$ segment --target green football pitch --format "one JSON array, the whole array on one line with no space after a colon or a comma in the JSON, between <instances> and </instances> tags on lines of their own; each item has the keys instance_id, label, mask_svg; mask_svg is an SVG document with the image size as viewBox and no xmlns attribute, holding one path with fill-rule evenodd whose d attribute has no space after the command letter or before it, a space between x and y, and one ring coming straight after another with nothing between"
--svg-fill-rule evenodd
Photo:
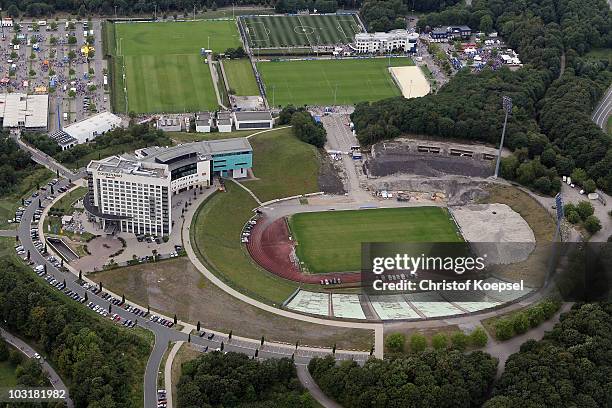
<instances>
[{"instance_id":1,"label":"green football pitch","mask_svg":"<svg viewBox=\"0 0 612 408\"><path fill-rule=\"evenodd\" d=\"M249 44L252 48L265 48L347 44L353 41L355 34L362 31L355 14L349 14L341 15L331 14L329 15L299 15L255 16L241 17L240 20Z\"/></svg>"},{"instance_id":2,"label":"green football pitch","mask_svg":"<svg viewBox=\"0 0 612 408\"><path fill-rule=\"evenodd\" d=\"M296 252L300 261L304 262L309 272L318 273L357 271L361 270L361 242L462 242L455 224L445 208L435 207L412 207L408 208L377 209L300 213L292 215L288 221L294 240L297 241Z\"/></svg>"},{"instance_id":3,"label":"green football pitch","mask_svg":"<svg viewBox=\"0 0 612 408\"><path fill-rule=\"evenodd\" d=\"M284 106L290 104L298 106L305 105L350 105L366 101L375 101L390 97L402 95L388 71L388 66L399 66L414 65L410 58L376 58L372 59L304 60L294 61L260 62L256 65L265 85L268 103L274 106Z\"/></svg>"},{"instance_id":4,"label":"green football pitch","mask_svg":"<svg viewBox=\"0 0 612 408\"><path fill-rule=\"evenodd\" d=\"M115 92L123 92L123 87L127 86L127 110L142 113L181 112L215 109L218 105L209 67L200 54L201 48L209 48L216 52L222 52L226 49L240 45L238 32L234 20L220 21L171 22L165 23L130 23L114 24L115 55L118 59L115 65L116 75L121 77L125 63L125 83L115 87ZM125 100L125 94L114 99L121 102Z\"/></svg>"},{"instance_id":5,"label":"green football pitch","mask_svg":"<svg viewBox=\"0 0 612 408\"><path fill-rule=\"evenodd\" d=\"M234 95L243 96L254 96L259 95L259 90L250 61L247 59L238 59L234 60L227 60L223 61L224 70L228 80L229 88L234 91Z\"/></svg>"}]
</instances>

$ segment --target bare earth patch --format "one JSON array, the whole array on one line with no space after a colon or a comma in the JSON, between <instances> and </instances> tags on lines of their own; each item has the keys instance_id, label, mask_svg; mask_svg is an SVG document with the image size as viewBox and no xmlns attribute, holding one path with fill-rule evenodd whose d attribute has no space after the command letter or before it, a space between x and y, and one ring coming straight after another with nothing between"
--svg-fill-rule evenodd
<instances>
[{"instance_id":1,"label":"bare earth patch","mask_svg":"<svg viewBox=\"0 0 612 408\"><path fill-rule=\"evenodd\" d=\"M157 310L171 316L176 313L179 318L194 323L200 321L203 327L225 332L233 330L234 335L255 338L260 338L263 334L267 339L293 344L297 341L304 345L330 347L335 343L338 348L369 350L373 342L373 331L360 329L350 329L307 323L279 316L266 312L235 299L218 288L202 276L186 257L182 257L156 263L150 263L95 273L90 275L91 280L99 282L117 294L124 294L129 299L144 306L148 304L153 310Z\"/></svg>"}]
</instances>

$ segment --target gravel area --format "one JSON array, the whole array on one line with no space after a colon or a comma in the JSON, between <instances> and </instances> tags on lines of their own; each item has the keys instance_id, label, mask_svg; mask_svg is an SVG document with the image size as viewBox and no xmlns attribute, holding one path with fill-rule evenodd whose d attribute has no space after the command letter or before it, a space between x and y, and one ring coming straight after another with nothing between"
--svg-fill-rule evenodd
<instances>
[{"instance_id":1,"label":"gravel area","mask_svg":"<svg viewBox=\"0 0 612 408\"><path fill-rule=\"evenodd\" d=\"M487 262L491 264L509 264L526 260L535 248L535 236L528 224L520 215L505 204L475 204L458 207L452 207L451 211L465 239L472 244L473 249L482 257L486 254Z\"/></svg>"}]
</instances>

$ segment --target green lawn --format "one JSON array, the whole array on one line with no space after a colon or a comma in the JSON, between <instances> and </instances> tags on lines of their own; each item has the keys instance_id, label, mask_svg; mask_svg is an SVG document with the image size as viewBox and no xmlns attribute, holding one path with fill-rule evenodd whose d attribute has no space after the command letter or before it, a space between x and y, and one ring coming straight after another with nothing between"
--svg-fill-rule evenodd
<instances>
[{"instance_id":1,"label":"green lawn","mask_svg":"<svg viewBox=\"0 0 612 408\"><path fill-rule=\"evenodd\" d=\"M359 271L361 267L361 242L460 242L461 238L446 209L438 207L412 207L402 208L320 212L295 214L288 220L294 238L298 243L296 251L300 261L304 262L310 272L317 273L347 271Z\"/></svg>"},{"instance_id":2,"label":"green lawn","mask_svg":"<svg viewBox=\"0 0 612 408\"><path fill-rule=\"evenodd\" d=\"M247 35L248 41L252 48L287 47L347 44L353 42L355 34L362 31L355 15L340 15L330 14L328 15L291 15L255 16L241 17L240 21Z\"/></svg>"},{"instance_id":3,"label":"green lawn","mask_svg":"<svg viewBox=\"0 0 612 408\"><path fill-rule=\"evenodd\" d=\"M230 90L233 90L234 95L243 96L250 96L259 95L259 91L249 59L240 59L238 60L224 60L223 64Z\"/></svg>"},{"instance_id":4,"label":"green lawn","mask_svg":"<svg viewBox=\"0 0 612 408\"><path fill-rule=\"evenodd\" d=\"M263 202L273 199L319 191L318 186L318 174L320 166L319 153L315 147L299 140L293 135L291 127L261 134L249 139L253 149L253 171L257 180L244 181L244 185L253 191L258 198Z\"/></svg>"},{"instance_id":5,"label":"green lawn","mask_svg":"<svg viewBox=\"0 0 612 408\"><path fill-rule=\"evenodd\" d=\"M274 106L284 106L290 104L298 106L305 105L351 105L365 101L375 101L390 97L402 95L388 71L389 61L391 66L401 66L414 65L410 58L378 58L369 59L323 60L260 62L257 66L265 85L268 102Z\"/></svg>"},{"instance_id":6,"label":"green lawn","mask_svg":"<svg viewBox=\"0 0 612 408\"><path fill-rule=\"evenodd\" d=\"M218 106L210 69L200 54L201 48L210 48L216 52L222 52L229 47L236 47L240 45L236 24L234 20L216 21L209 20L194 22L143 23L114 24L114 32L106 36L107 41L114 41L114 62L113 69L116 78L113 87L116 93L122 93L114 98L117 110L125 111L125 100L121 78L123 70L122 66L125 62L128 110L140 113L212 110Z\"/></svg>"},{"instance_id":7,"label":"green lawn","mask_svg":"<svg viewBox=\"0 0 612 408\"><path fill-rule=\"evenodd\" d=\"M81 186L71 191L65 195L53 205L51 211L55 210L60 211L64 214L70 214L73 210L73 204L80 199L84 197L88 190L84 187Z\"/></svg>"},{"instance_id":8,"label":"green lawn","mask_svg":"<svg viewBox=\"0 0 612 408\"><path fill-rule=\"evenodd\" d=\"M297 287L296 283L282 279L260 268L251 258L247 251L240 242L240 233L245 223L253 214L252 210L257 204L248 193L233 182L226 182L227 191L223 193L217 193L199 208L190 229L191 239L194 249L202 262L210 268L219 277L238 290L252 297L278 305L288 298Z\"/></svg>"},{"instance_id":9,"label":"green lawn","mask_svg":"<svg viewBox=\"0 0 612 408\"><path fill-rule=\"evenodd\" d=\"M6 196L0 197L0 229L15 228L17 224L11 224L7 222L9 219L13 219L16 210L21 204L21 197L27 198L36 188L38 185L42 186L55 176L52 172L45 168L37 166L36 169L30 172L21 179L19 184L16 187L14 193Z\"/></svg>"}]
</instances>

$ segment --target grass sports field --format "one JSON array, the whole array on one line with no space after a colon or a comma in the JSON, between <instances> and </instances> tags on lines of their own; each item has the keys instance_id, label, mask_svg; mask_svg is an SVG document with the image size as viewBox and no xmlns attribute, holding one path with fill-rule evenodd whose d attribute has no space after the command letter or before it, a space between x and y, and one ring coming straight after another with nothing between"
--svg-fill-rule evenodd
<instances>
[{"instance_id":1,"label":"grass sports field","mask_svg":"<svg viewBox=\"0 0 612 408\"><path fill-rule=\"evenodd\" d=\"M363 31L355 15L351 14L341 15L331 14L329 15L297 15L255 16L241 17L239 21L241 23L250 46L254 48L288 47L345 44L352 42L355 34Z\"/></svg>"},{"instance_id":2,"label":"grass sports field","mask_svg":"<svg viewBox=\"0 0 612 408\"><path fill-rule=\"evenodd\" d=\"M259 91L249 59L238 59L236 60L227 60L223 61L223 65L224 69L230 89L234 91L234 95L243 96L252 96L259 95Z\"/></svg>"},{"instance_id":3,"label":"grass sports field","mask_svg":"<svg viewBox=\"0 0 612 408\"><path fill-rule=\"evenodd\" d=\"M402 208L320 212L295 214L290 218L289 223L293 238L297 241L296 252L300 260L305 263L310 272L317 273L356 271L361 270L361 242L462 242L455 225L446 209L438 207L413 207Z\"/></svg>"},{"instance_id":4,"label":"grass sports field","mask_svg":"<svg viewBox=\"0 0 612 408\"><path fill-rule=\"evenodd\" d=\"M350 59L293 61L259 62L257 66L266 88L268 102L275 106L293 104L297 106L306 105L350 105L365 101L374 101L402 94L395 84L388 70L388 66L401 66L414 65L410 58L376 58L374 59Z\"/></svg>"},{"instance_id":5,"label":"grass sports field","mask_svg":"<svg viewBox=\"0 0 612 408\"><path fill-rule=\"evenodd\" d=\"M125 65L128 110L140 113L193 111L215 109L217 102L209 66L205 64L200 54L200 48L208 48L210 38L210 48L216 52L222 52L229 47L238 47L240 43L235 21L209 21L158 23L136 23L114 24L115 31L114 35L115 45L114 55L118 57L115 65L116 75L121 78L123 60ZM115 99L118 103L118 109L125 110L125 96L121 95ZM115 88L115 92L123 92L123 84L119 83Z\"/></svg>"}]
</instances>

